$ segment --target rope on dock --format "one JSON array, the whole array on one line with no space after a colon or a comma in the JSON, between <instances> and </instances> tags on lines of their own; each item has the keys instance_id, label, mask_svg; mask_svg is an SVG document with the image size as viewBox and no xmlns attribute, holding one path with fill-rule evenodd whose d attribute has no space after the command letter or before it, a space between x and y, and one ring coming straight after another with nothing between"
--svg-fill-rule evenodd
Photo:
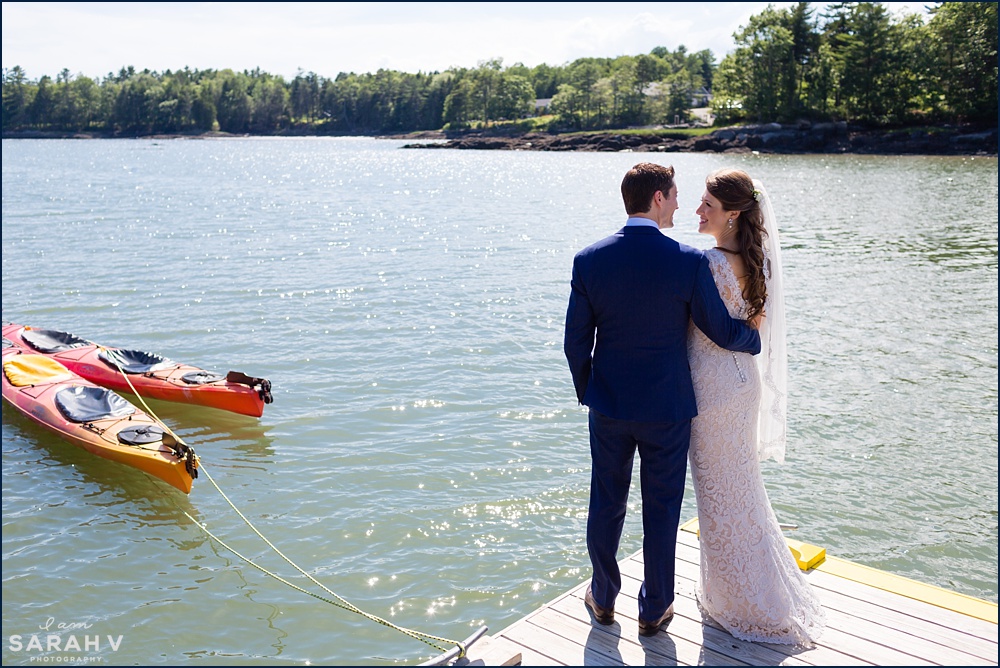
<instances>
[{"instance_id":1,"label":"rope on dock","mask_svg":"<svg viewBox=\"0 0 1000 668\"><path fill-rule=\"evenodd\" d=\"M290 582L259 565L230 546L216 536L205 526L185 511L184 515L215 541L247 563L272 578L300 592L327 603L360 615L365 618L393 629L426 644L455 658L464 658L469 641L461 642L402 627L359 608L331 590L295 563L266 538L238 508L215 481L196 455L197 466L231 507L255 534L292 567L336 600L329 599L309 591ZM175 440L185 448L190 448L177 434L158 418L139 393L113 355L109 355L135 395L139 400L148 414L158 421ZM450 651L434 643L434 641L455 646ZM453 656L457 649L457 657Z\"/></svg>"}]
</instances>

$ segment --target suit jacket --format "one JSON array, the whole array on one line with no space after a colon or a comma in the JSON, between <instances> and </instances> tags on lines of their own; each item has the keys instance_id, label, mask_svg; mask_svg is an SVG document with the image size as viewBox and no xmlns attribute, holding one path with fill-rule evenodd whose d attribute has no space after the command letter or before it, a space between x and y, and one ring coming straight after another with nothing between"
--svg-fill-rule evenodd
<instances>
[{"instance_id":1,"label":"suit jacket","mask_svg":"<svg viewBox=\"0 0 1000 668\"><path fill-rule=\"evenodd\" d=\"M647 422L680 422L698 415L687 355L688 326L691 320L716 344L726 349L756 354L760 352L759 333L741 320L731 318L715 286L707 258L700 250L677 242L651 226L629 226L579 252L574 258L571 291L565 326L564 348L579 401L604 415L617 419Z\"/></svg>"}]
</instances>

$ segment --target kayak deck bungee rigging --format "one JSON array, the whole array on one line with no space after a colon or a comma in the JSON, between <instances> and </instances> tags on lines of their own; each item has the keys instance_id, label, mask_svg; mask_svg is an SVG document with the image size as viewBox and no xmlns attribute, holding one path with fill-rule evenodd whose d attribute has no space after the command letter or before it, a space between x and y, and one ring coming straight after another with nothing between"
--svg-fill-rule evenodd
<instances>
[{"instance_id":1,"label":"kayak deck bungee rigging","mask_svg":"<svg viewBox=\"0 0 1000 668\"><path fill-rule=\"evenodd\" d=\"M36 354L4 336L3 349L2 397L15 409L29 419L73 444L101 457L134 467L160 479L188 494L197 475L198 460L192 448L181 442L158 420L139 409L111 390L98 386L74 373L54 358Z\"/></svg>"},{"instance_id":2,"label":"kayak deck bungee rigging","mask_svg":"<svg viewBox=\"0 0 1000 668\"><path fill-rule=\"evenodd\" d=\"M231 371L225 376L190 365L176 362L154 353L101 346L66 332L28 327L12 323L3 323L3 336L16 345L57 360L76 374L100 386L118 391L137 393L143 397L210 407L259 418L266 404L272 403L271 384L267 379L252 377L241 372Z\"/></svg>"}]
</instances>

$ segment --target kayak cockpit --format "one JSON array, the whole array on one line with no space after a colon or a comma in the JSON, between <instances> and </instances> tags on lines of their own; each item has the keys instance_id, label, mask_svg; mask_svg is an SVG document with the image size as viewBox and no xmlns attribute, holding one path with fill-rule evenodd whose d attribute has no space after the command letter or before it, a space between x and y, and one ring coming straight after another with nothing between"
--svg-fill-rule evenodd
<instances>
[{"instance_id":1,"label":"kayak cockpit","mask_svg":"<svg viewBox=\"0 0 1000 668\"><path fill-rule=\"evenodd\" d=\"M68 420L78 423L85 423L108 418L118 418L127 416L135 413L136 408L118 394L104 388L81 386L72 386L59 391L55 396L55 403L59 410Z\"/></svg>"},{"instance_id":2,"label":"kayak cockpit","mask_svg":"<svg viewBox=\"0 0 1000 668\"><path fill-rule=\"evenodd\" d=\"M98 354L99 358L111 367L130 374L143 374L175 367L176 363L158 354L136 350L114 349L102 348Z\"/></svg>"},{"instance_id":3,"label":"kayak cockpit","mask_svg":"<svg viewBox=\"0 0 1000 668\"><path fill-rule=\"evenodd\" d=\"M54 330L25 328L20 333L21 338L36 350L43 353L50 354L87 346L93 345L91 342L66 332Z\"/></svg>"}]
</instances>

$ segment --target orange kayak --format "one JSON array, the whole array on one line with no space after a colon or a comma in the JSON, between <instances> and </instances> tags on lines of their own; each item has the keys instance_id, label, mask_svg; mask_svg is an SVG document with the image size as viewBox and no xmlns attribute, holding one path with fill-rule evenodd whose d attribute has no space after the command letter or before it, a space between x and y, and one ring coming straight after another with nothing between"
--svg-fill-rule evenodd
<instances>
[{"instance_id":1,"label":"orange kayak","mask_svg":"<svg viewBox=\"0 0 1000 668\"><path fill-rule=\"evenodd\" d=\"M164 481L185 493L189 493L197 473L198 460L190 446L178 442L164 425L110 390L98 386L78 376L53 358L36 354L4 336L2 354L3 372L1 376L3 399L27 418L68 441L98 456L132 466Z\"/></svg>"},{"instance_id":2,"label":"orange kayak","mask_svg":"<svg viewBox=\"0 0 1000 668\"><path fill-rule=\"evenodd\" d=\"M231 371L225 376L206 371L197 367L172 361L155 353L102 346L65 332L34 328L11 323L3 323L3 336L15 345L57 360L74 373L102 387L122 392L136 393L142 397L205 406L256 417L262 416L264 404L273 402L270 383L267 379L250 377L240 372Z\"/></svg>"}]
</instances>

